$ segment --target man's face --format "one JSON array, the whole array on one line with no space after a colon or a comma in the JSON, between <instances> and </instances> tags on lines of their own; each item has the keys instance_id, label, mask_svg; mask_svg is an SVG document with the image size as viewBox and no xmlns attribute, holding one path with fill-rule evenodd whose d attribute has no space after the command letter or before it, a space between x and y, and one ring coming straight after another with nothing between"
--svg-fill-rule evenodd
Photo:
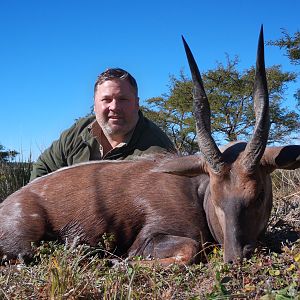
<instances>
[{"instance_id":1,"label":"man's face","mask_svg":"<svg viewBox=\"0 0 300 300\"><path fill-rule=\"evenodd\" d=\"M100 85L98 85L94 98L94 108L97 120L106 136L121 139L125 139L128 133L132 131L136 125L138 120L139 100L134 89L127 80L114 79L105 81Z\"/></svg>"}]
</instances>

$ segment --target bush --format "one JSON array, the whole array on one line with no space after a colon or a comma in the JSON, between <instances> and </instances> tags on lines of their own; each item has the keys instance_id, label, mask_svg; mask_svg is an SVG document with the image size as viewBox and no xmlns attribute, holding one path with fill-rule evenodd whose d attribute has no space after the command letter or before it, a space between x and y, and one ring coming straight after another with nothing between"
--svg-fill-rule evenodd
<instances>
[{"instance_id":1,"label":"bush","mask_svg":"<svg viewBox=\"0 0 300 300\"><path fill-rule=\"evenodd\" d=\"M8 196L29 182L32 165L31 161L26 162L0 162L0 203Z\"/></svg>"}]
</instances>

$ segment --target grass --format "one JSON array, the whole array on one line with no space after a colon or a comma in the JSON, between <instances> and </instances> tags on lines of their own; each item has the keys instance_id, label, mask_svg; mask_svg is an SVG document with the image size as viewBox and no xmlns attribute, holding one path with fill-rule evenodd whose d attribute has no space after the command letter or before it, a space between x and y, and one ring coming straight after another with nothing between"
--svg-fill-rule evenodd
<instances>
[{"instance_id":1,"label":"grass","mask_svg":"<svg viewBox=\"0 0 300 300\"><path fill-rule=\"evenodd\" d=\"M0 267L0 299L192 299L258 299L269 300L300 299L300 170L295 171L278 171L273 174L274 198L274 206L266 235L250 260L244 260L242 264L225 264L222 260L222 250L216 246L209 256L208 263L189 266L183 266L173 265L167 268L156 265L144 267L138 264L131 265L128 261L115 257L105 249L105 243L97 248L91 248L85 245L60 245L53 242L45 242L35 248L35 257L31 265L26 266L11 262L5 264ZM6 191L11 191L9 180L5 180ZM20 172L25 174L28 166L23 166ZM100 258L99 253L105 253L104 258ZM112 265L112 258L118 263Z\"/></svg>"},{"instance_id":2,"label":"grass","mask_svg":"<svg viewBox=\"0 0 300 300\"><path fill-rule=\"evenodd\" d=\"M29 182L31 169L33 164L30 161L26 162L0 162L0 203L9 195L15 191Z\"/></svg>"}]
</instances>

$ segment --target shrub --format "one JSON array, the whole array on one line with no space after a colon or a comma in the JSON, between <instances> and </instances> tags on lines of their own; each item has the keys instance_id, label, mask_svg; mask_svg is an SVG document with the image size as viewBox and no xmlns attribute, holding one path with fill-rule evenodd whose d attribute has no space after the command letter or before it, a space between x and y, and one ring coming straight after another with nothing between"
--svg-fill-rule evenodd
<instances>
[{"instance_id":1,"label":"shrub","mask_svg":"<svg viewBox=\"0 0 300 300\"><path fill-rule=\"evenodd\" d=\"M32 163L30 160L27 162L0 162L0 203L9 195L23 186L29 182L31 169L32 167Z\"/></svg>"}]
</instances>

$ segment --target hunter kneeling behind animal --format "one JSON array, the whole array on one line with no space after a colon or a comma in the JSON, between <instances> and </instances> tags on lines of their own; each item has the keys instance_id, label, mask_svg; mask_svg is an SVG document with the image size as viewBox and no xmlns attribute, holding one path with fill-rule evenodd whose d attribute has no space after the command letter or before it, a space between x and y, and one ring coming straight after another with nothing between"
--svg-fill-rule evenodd
<instances>
[{"instance_id":1,"label":"hunter kneeling behind animal","mask_svg":"<svg viewBox=\"0 0 300 300\"><path fill-rule=\"evenodd\" d=\"M80 119L69 129L63 132L58 140L54 142L47 150L42 153L33 167L31 175L31 181L36 178L57 170L63 167L72 165L83 162L98 160L118 160L129 159L146 154L152 154L170 151L175 153L175 149L172 143L165 133L156 125L151 121L145 117L139 109L139 102L137 82L131 74L124 70L119 68L113 68L107 70L100 74L94 86L94 106L95 116Z\"/></svg>"},{"instance_id":2,"label":"hunter kneeling behind animal","mask_svg":"<svg viewBox=\"0 0 300 300\"><path fill-rule=\"evenodd\" d=\"M194 84L194 113L197 125L198 142L201 154L182 157L172 154L135 160L100 161L88 162L64 168L36 179L7 198L0 206L0 252L11 258L15 257L28 258L32 255L31 242L36 242L53 236L62 241L73 240L95 246L99 243L104 233L114 236L116 255L139 256L157 261L165 265L176 263L186 264L198 261L204 243L213 241L222 244L225 262L235 261L249 256L254 249L259 236L263 234L267 226L272 206L272 190L270 173L277 168L288 169L300 168L300 145L293 145L278 147L267 147L269 128L269 103L264 61L264 48L263 33L261 29L258 48L254 95L256 122L252 138L248 143L238 142L227 145L221 153L210 133L210 110L199 71L188 45L184 42ZM112 120L113 125L120 123ZM102 120L96 120L101 124Z\"/></svg>"}]
</instances>

